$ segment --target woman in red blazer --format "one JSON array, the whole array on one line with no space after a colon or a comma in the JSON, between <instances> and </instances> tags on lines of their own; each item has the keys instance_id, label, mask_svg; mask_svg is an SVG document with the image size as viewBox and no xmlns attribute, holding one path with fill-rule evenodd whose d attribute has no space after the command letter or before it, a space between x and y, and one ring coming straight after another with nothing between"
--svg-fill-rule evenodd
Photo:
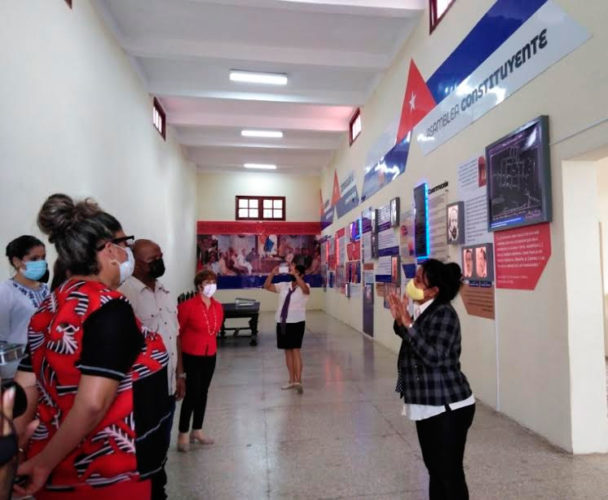
<instances>
[{"instance_id":1,"label":"woman in red blazer","mask_svg":"<svg viewBox=\"0 0 608 500\"><path fill-rule=\"evenodd\" d=\"M178 451L188 451L189 443L213 444L213 440L203 434L202 430L208 391L216 364L217 336L222 324L224 315L222 305L212 297L217 289L217 277L211 270L204 270L196 274L194 284L198 292L194 297L178 305L178 316L183 360L184 374L186 378L186 393L181 408L179 424ZM194 413L192 431L189 435L191 418Z\"/></svg>"}]
</instances>

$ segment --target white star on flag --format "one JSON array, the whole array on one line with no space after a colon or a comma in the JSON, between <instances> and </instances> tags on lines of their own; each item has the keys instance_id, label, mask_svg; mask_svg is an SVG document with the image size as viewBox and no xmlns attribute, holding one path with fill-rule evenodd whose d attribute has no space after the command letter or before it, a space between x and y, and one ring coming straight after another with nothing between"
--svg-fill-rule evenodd
<instances>
[{"instance_id":1,"label":"white star on flag","mask_svg":"<svg viewBox=\"0 0 608 500\"><path fill-rule=\"evenodd\" d=\"M414 110L416 106L415 107L416 94L412 92L411 98L409 102L410 108L410 110Z\"/></svg>"}]
</instances>

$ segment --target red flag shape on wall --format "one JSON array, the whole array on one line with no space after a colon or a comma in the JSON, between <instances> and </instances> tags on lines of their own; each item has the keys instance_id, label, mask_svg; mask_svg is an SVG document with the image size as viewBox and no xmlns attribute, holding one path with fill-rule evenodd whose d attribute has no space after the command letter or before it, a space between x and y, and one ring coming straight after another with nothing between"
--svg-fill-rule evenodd
<instances>
[{"instance_id":1,"label":"red flag shape on wall","mask_svg":"<svg viewBox=\"0 0 608 500\"><path fill-rule=\"evenodd\" d=\"M334 183L333 188L332 197L331 201L333 206L337 205L341 197L340 192L339 182L338 180L337 171L335 171L334 176Z\"/></svg>"},{"instance_id":2,"label":"red flag shape on wall","mask_svg":"<svg viewBox=\"0 0 608 500\"><path fill-rule=\"evenodd\" d=\"M434 99L412 58L410 64L408 77L397 138L397 143L401 142L405 137L414 127L418 123L436 106Z\"/></svg>"}]
</instances>

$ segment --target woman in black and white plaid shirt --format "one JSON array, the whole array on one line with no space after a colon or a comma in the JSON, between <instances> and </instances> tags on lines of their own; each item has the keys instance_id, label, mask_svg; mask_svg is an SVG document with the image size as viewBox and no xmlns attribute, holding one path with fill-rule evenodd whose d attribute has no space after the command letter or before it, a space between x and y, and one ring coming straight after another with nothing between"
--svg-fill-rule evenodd
<instances>
[{"instance_id":1,"label":"woman in black and white plaid shirt","mask_svg":"<svg viewBox=\"0 0 608 500\"><path fill-rule=\"evenodd\" d=\"M463 459L467 433L472 423L475 411L475 400L466 377L460 369L461 337L459 318L451 303L458 293L461 285L461 268L455 263L446 264L430 258L417 269L416 277L407 284L405 296L401 300L395 292L389 298L391 313L395 320L393 331L403 339L399 354L397 389L404 401L404 413L415 422L424 462L429 472L429 499L469 499L463 466ZM408 311L409 299L414 302L414 319Z\"/></svg>"}]
</instances>

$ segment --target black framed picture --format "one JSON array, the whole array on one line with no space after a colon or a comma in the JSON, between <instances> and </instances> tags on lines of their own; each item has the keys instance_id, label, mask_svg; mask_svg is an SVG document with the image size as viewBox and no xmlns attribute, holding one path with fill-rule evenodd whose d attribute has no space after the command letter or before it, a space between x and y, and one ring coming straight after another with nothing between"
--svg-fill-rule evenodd
<instances>
[{"instance_id":1,"label":"black framed picture","mask_svg":"<svg viewBox=\"0 0 608 500\"><path fill-rule=\"evenodd\" d=\"M548 117L543 115L527 123L513 132L486 147L487 188L488 192L488 230L493 231L547 222L551 221L552 214L551 197L551 184Z\"/></svg>"},{"instance_id":2,"label":"black framed picture","mask_svg":"<svg viewBox=\"0 0 608 500\"><path fill-rule=\"evenodd\" d=\"M428 207L428 184L424 183L414 187L414 204L415 208L414 225L414 230L415 252L417 259L423 260L428 258L429 250L429 240Z\"/></svg>"},{"instance_id":3,"label":"black framed picture","mask_svg":"<svg viewBox=\"0 0 608 500\"><path fill-rule=\"evenodd\" d=\"M462 247L462 270L463 278L467 280L485 282L492 282L494 279L493 252L493 245L489 242L476 245Z\"/></svg>"},{"instance_id":4,"label":"black framed picture","mask_svg":"<svg viewBox=\"0 0 608 500\"><path fill-rule=\"evenodd\" d=\"M376 232L372 232L371 235L371 251L372 259L376 259L379 257L378 236Z\"/></svg>"},{"instance_id":5,"label":"black framed picture","mask_svg":"<svg viewBox=\"0 0 608 500\"><path fill-rule=\"evenodd\" d=\"M465 244L464 215L464 202L460 201L446 205L446 217L447 239L447 243L451 245Z\"/></svg>"},{"instance_id":6,"label":"black framed picture","mask_svg":"<svg viewBox=\"0 0 608 500\"><path fill-rule=\"evenodd\" d=\"M397 227L399 224L400 201L399 197L397 197L390 200L390 221L391 227Z\"/></svg>"}]
</instances>

